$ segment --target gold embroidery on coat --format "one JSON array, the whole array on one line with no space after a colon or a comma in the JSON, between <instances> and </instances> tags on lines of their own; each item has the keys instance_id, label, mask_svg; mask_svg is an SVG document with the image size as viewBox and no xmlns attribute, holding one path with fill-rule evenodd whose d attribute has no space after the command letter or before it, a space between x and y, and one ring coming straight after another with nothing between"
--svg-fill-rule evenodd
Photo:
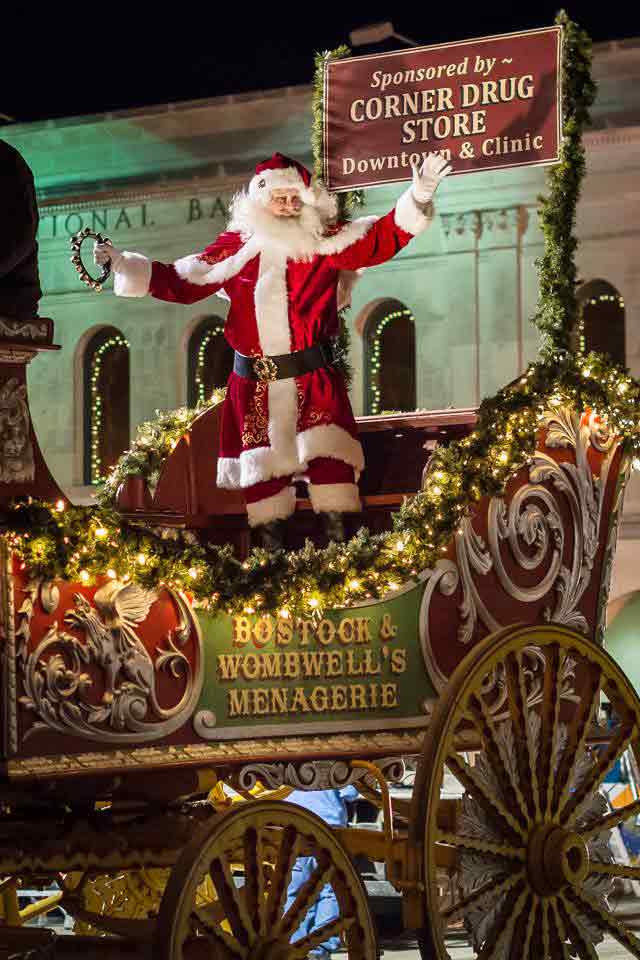
<instances>
[{"instance_id":1,"label":"gold embroidery on coat","mask_svg":"<svg viewBox=\"0 0 640 960\"><path fill-rule=\"evenodd\" d=\"M244 426L242 436L242 447L269 445L268 428L268 415L267 400L268 382L260 380L257 384L254 396L244 421Z\"/></svg>"},{"instance_id":2,"label":"gold embroidery on coat","mask_svg":"<svg viewBox=\"0 0 640 960\"><path fill-rule=\"evenodd\" d=\"M306 406L307 393L297 381L298 408L297 431L300 432L311 427L322 425L332 424L334 421L333 415L325 410Z\"/></svg>"},{"instance_id":3,"label":"gold embroidery on coat","mask_svg":"<svg viewBox=\"0 0 640 960\"><path fill-rule=\"evenodd\" d=\"M229 250L223 249L215 253L210 254L202 253L196 256L198 260L209 265L214 265L229 257Z\"/></svg>"}]
</instances>

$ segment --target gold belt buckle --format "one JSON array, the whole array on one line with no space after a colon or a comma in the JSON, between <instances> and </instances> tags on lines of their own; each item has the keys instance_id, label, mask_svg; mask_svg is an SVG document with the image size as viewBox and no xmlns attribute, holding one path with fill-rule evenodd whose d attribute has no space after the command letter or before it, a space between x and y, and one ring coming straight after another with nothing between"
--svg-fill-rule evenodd
<instances>
[{"instance_id":1,"label":"gold belt buckle","mask_svg":"<svg viewBox=\"0 0 640 960\"><path fill-rule=\"evenodd\" d=\"M256 376L260 381L276 381L278 377L278 369L276 364L271 357L265 356L254 358L253 365L253 369Z\"/></svg>"}]
</instances>

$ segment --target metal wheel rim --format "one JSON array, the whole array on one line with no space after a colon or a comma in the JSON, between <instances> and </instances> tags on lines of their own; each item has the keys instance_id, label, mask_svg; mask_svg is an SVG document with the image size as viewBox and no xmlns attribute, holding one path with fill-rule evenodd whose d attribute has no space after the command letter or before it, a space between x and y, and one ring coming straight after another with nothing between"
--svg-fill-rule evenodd
<instances>
[{"instance_id":1,"label":"metal wheel rim","mask_svg":"<svg viewBox=\"0 0 640 960\"><path fill-rule=\"evenodd\" d=\"M542 960L577 956L582 960L595 960L595 944L605 935L616 939L630 955L640 959L640 940L608 912L605 891L614 878L640 880L640 868L609 860L609 830L640 812L640 801L628 804L613 816L601 807L597 791L608 770L628 746L636 751L640 729L640 701L624 674L608 654L587 639L561 626L549 626L508 628L482 642L455 671L435 711L415 786L413 839L423 843L424 923L420 938L421 955L429 960L450 958L445 938L453 923L463 921L474 939L475 954L484 960L501 957ZM463 782L467 799L462 799L464 818L453 834L437 825L444 766ZM603 692L607 694L620 720L597 757L589 757L588 735ZM439 891L436 864L450 857L455 864L459 897L447 906ZM492 720L486 677L497 677L502 664L506 692ZM465 729L483 746L481 764L475 770L462 760ZM570 678L581 677L579 702L572 701ZM536 695L530 660L538 661L541 687ZM486 821L484 834L473 825L480 810ZM485 885L477 881L483 870L490 876ZM467 885L460 881L466 870ZM470 725L461 725L465 715Z\"/></svg>"},{"instance_id":2,"label":"metal wheel rim","mask_svg":"<svg viewBox=\"0 0 640 960\"><path fill-rule=\"evenodd\" d=\"M312 948L333 934L345 937L348 960L375 960L378 955L375 931L367 903L364 887L346 852L328 826L316 815L287 803L276 801L256 801L231 809L196 835L181 855L172 872L160 908L156 944L160 960L188 960L192 957L232 960L302 960ZM290 940L325 882L331 883L340 907L339 917L319 932L291 944ZM317 866L287 913L283 914L289 878L297 856L316 856ZM201 911L194 920L193 895L205 873L210 876L217 893L217 913ZM231 875L231 863L237 863L240 852L245 869L245 886L237 889ZM274 862L270 872L265 868L270 856ZM195 927L200 934L195 945L192 934ZM207 949L200 949L205 938L208 944Z\"/></svg>"}]
</instances>

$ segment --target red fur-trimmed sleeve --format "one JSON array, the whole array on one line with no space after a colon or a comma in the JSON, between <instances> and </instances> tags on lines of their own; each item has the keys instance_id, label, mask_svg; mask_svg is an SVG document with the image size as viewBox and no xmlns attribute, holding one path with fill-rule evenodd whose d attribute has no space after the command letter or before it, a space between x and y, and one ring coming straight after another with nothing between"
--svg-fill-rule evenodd
<instances>
[{"instance_id":1,"label":"red fur-trimmed sleeve","mask_svg":"<svg viewBox=\"0 0 640 960\"><path fill-rule=\"evenodd\" d=\"M428 204L423 207L416 204L409 189L399 199L394 209L371 224L363 235L337 252L329 255L330 262L338 269L353 271L383 263L392 258L416 236L429 226L433 218L433 204ZM355 221L342 229L345 233L356 228L361 221ZM336 241L341 237L338 233Z\"/></svg>"},{"instance_id":2,"label":"red fur-trimmed sleeve","mask_svg":"<svg viewBox=\"0 0 640 960\"><path fill-rule=\"evenodd\" d=\"M169 302L192 304L220 291L233 273L232 259L242 246L242 241L237 233L223 233L202 252L184 257L172 264L167 264L156 261L152 262L151 278L148 291L153 297Z\"/></svg>"}]
</instances>

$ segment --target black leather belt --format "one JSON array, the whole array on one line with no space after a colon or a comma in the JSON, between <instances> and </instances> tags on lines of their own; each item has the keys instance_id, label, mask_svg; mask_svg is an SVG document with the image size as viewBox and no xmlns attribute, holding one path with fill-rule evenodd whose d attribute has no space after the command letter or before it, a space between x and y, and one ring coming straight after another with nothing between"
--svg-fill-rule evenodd
<instances>
[{"instance_id":1,"label":"black leather belt","mask_svg":"<svg viewBox=\"0 0 640 960\"><path fill-rule=\"evenodd\" d=\"M325 341L308 348L288 354L273 356L246 356L236 351L234 355L234 374L247 378L262 381L271 381L297 377L329 365L333 362L333 353L330 341Z\"/></svg>"}]
</instances>

